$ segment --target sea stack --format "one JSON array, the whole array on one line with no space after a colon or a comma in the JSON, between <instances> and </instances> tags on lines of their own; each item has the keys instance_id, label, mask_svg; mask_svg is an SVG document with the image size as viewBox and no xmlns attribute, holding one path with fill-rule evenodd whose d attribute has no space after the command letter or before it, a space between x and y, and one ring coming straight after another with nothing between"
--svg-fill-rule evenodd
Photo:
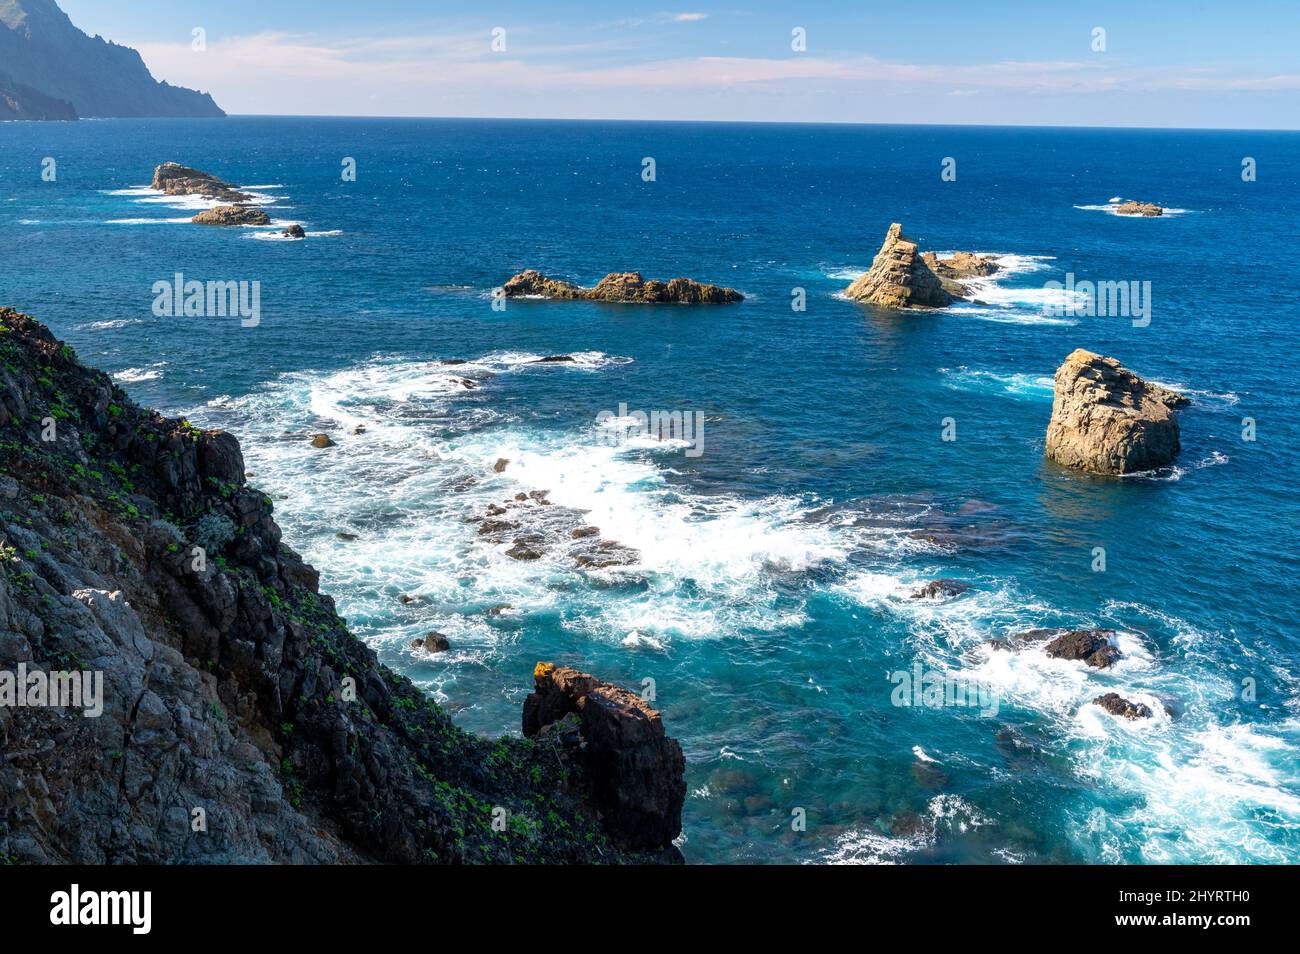
<instances>
[{"instance_id":1,"label":"sea stack","mask_svg":"<svg viewBox=\"0 0 1300 954\"><path fill-rule=\"evenodd\" d=\"M955 296L945 288L941 279L926 263L918 249L917 243L903 236L901 223L892 223L886 237L869 270L854 281L845 291L846 297L888 308L922 307L939 308L951 304Z\"/></svg>"},{"instance_id":2,"label":"sea stack","mask_svg":"<svg viewBox=\"0 0 1300 954\"><path fill-rule=\"evenodd\" d=\"M1055 375L1053 408L1046 439L1046 457L1063 466L1096 474L1120 475L1149 470L1169 464L1180 451L1179 427L1172 411L1189 403L1188 399L1166 388L1142 380L1115 360L1078 348L1068 356Z\"/></svg>"}]
</instances>

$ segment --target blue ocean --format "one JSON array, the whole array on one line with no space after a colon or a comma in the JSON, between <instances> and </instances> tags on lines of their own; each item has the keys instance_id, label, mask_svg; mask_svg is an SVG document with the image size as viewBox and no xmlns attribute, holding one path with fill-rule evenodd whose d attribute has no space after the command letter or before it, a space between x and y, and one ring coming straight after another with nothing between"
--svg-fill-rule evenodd
<instances>
[{"instance_id":1,"label":"blue ocean","mask_svg":"<svg viewBox=\"0 0 1300 954\"><path fill-rule=\"evenodd\" d=\"M687 754L684 856L695 863L1275 863L1300 861L1300 685L1295 584L1300 568L1295 283L1289 269L1300 256L1300 134L1196 131L368 119L234 118L0 125L0 301L36 315L143 404L235 433L291 544L316 565L352 629L474 731L515 733L537 660L575 665L647 694ZM1177 465L1122 480L1064 472L1043 459L1055 368L1081 346L1189 395ZM967 302L938 313L877 311L841 295L870 264L892 221L925 249L999 254L1003 267ZM493 298L493 288L526 267L586 285L625 269L733 286L747 297L735 306L644 306ZM153 166L173 159L253 190L276 224L301 223L306 241L281 240L278 229L192 226L195 200L150 191ZM153 286L184 279L260 282L260 321L155 315ZM1124 658L1107 670L986 643L1034 627L1114 628ZM1150 282L1150 321L1051 313L1066 280ZM553 506L516 507L541 558L514 560L473 521L493 507L542 490ZM626 435L616 424L639 412L676 411L703 425L694 445ZM579 563L561 519L575 517L632 558L608 567ZM971 700L934 705L897 687L919 673L980 689ZM1109 691L1150 706L1152 719L1114 719L1090 702ZM951 600L912 600L913 589L941 576L970 586ZM1158 201L1170 211L1155 220L1112 215L1116 198ZM432 657L409 648L413 637L441 631L452 648Z\"/></svg>"}]
</instances>

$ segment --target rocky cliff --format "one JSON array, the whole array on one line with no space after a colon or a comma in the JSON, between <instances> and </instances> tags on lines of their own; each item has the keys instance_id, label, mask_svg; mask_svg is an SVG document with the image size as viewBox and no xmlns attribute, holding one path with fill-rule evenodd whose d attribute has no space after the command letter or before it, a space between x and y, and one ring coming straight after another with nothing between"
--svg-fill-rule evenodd
<instances>
[{"instance_id":1,"label":"rocky cliff","mask_svg":"<svg viewBox=\"0 0 1300 954\"><path fill-rule=\"evenodd\" d=\"M225 115L210 95L155 80L137 51L97 37L89 37L75 26L53 0L0 0L0 68L17 88L38 91L40 98L64 102L82 117L219 117ZM50 109L35 105L37 99L29 94L13 97L30 114L50 113ZM6 109L0 106L0 118L76 118L66 115L5 115ZM5 102L4 86L0 82L0 103Z\"/></svg>"},{"instance_id":2,"label":"rocky cliff","mask_svg":"<svg viewBox=\"0 0 1300 954\"><path fill-rule=\"evenodd\" d=\"M318 589L318 574L283 543L268 497L247 485L238 440L139 408L103 373L86 368L37 321L6 308L0 311L0 863L547 862L676 861L682 787L680 753L655 714L605 687L611 705L582 702L590 720L525 738L484 739L462 731L409 681L382 667ZM30 679L102 678L101 714L16 700L14 673Z\"/></svg>"},{"instance_id":3,"label":"rocky cliff","mask_svg":"<svg viewBox=\"0 0 1300 954\"><path fill-rule=\"evenodd\" d=\"M1055 374L1053 409L1047 432L1046 451L1048 458L1064 466L1099 474L1119 475L1148 470L1169 464L1180 451L1179 427L1172 411L1189 403L1187 398L1166 388L1144 381L1115 360L1078 348L1069 355Z\"/></svg>"},{"instance_id":4,"label":"rocky cliff","mask_svg":"<svg viewBox=\"0 0 1300 954\"><path fill-rule=\"evenodd\" d=\"M15 81L9 74L0 71L0 121L11 120L48 120L69 121L78 119L76 110L71 103L47 95Z\"/></svg>"}]
</instances>

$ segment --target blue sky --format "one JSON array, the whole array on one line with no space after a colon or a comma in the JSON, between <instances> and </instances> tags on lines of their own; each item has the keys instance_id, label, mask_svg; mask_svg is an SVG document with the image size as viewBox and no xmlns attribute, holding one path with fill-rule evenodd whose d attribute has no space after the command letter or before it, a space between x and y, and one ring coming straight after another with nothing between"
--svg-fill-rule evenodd
<instances>
[{"instance_id":1,"label":"blue sky","mask_svg":"<svg viewBox=\"0 0 1300 954\"><path fill-rule=\"evenodd\" d=\"M170 0L59 0L80 28L139 48L157 77L207 90L231 113L620 118L1294 128L1300 123L1300 2L1206 2L954 2L686 3L674 7L617 2L469 3L402 0ZM206 30L207 50L192 50L192 29ZM491 50L492 29L505 29L505 51ZM806 51L791 49L793 28L806 33ZM1094 28L1105 30L1105 50L1094 50Z\"/></svg>"}]
</instances>

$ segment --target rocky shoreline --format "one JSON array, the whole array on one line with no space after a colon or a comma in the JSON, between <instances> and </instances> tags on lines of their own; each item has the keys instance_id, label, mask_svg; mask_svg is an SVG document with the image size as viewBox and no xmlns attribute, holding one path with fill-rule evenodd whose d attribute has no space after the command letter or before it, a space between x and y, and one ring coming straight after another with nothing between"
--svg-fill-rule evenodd
<instances>
[{"instance_id":1,"label":"rocky shoreline","mask_svg":"<svg viewBox=\"0 0 1300 954\"><path fill-rule=\"evenodd\" d=\"M464 731L408 680L385 668L339 617L316 572L282 541L268 497L247 484L239 442L229 433L201 429L137 406L104 373L87 368L37 320L0 308L0 519L4 523L0 586L0 670L102 672L104 712L96 719L59 707L0 708L0 858L22 863L218 863L677 862L684 762L657 714L634 695L576 670L540 666L524 717L527 738L484 739Z\"/></svg>"}]
</instances>

